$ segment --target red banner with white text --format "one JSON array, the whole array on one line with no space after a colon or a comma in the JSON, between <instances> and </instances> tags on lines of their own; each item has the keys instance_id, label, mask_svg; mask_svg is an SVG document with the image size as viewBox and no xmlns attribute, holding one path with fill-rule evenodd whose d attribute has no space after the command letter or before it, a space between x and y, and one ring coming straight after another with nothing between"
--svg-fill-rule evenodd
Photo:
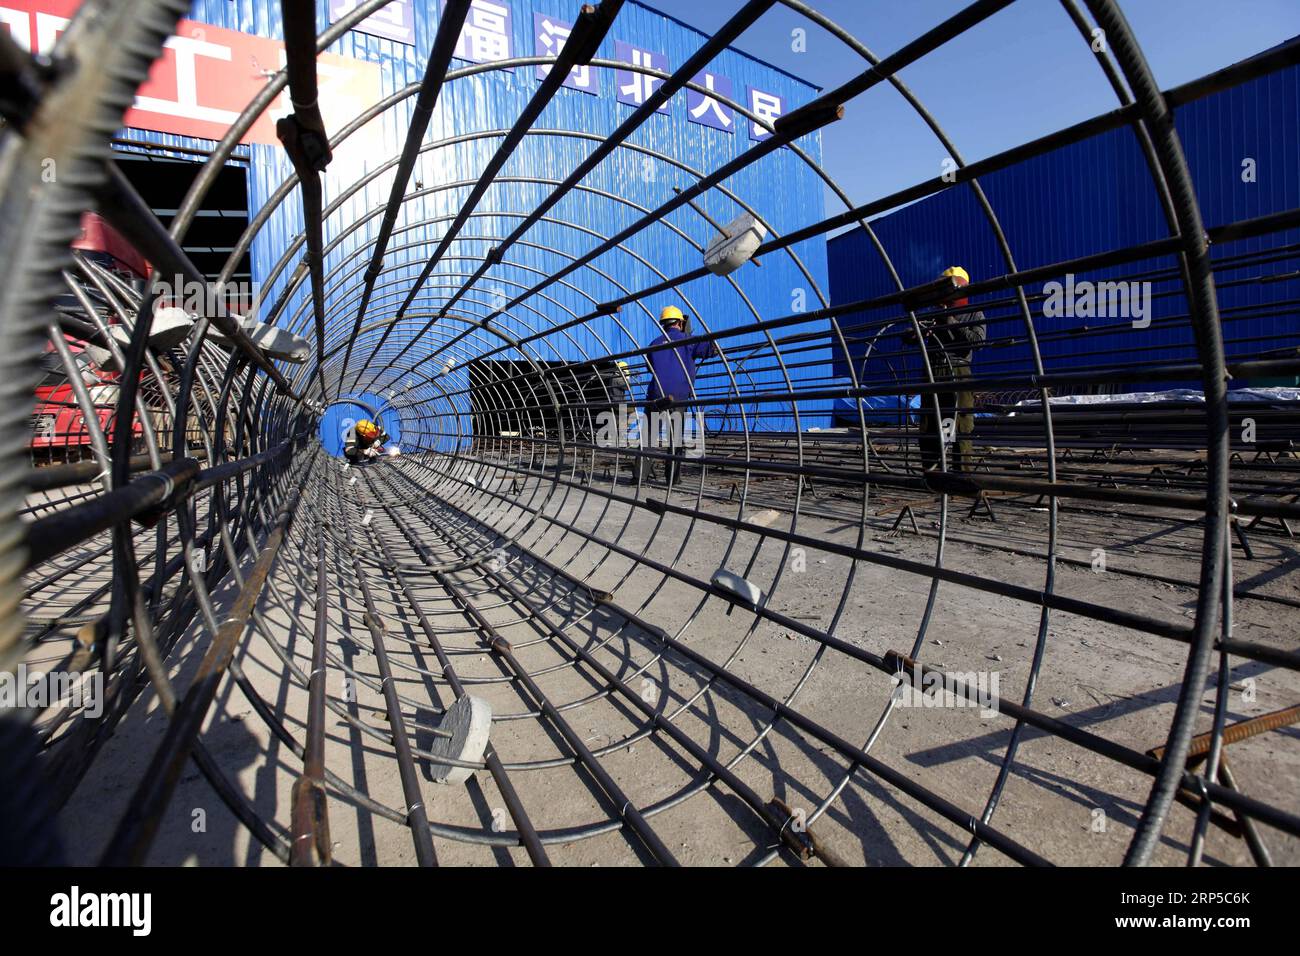
<instances>
[{"instance_id":1,"label":"red banner with white text","mask_svg":"<svg viewBox=\"0 0 1300 956\"><path fill-rule=\"evenodd\" d=\"M284 45L280 41L182 19L124 117L122 125L215 140L219 140L249 101L284 64ZM380 98L380 71L377 64L325 52L318 58L319 100L327 130L335 132ZM80 0L0 0L0 23L23 49L41 53L50 52ZM277 145L273 122L291 111L287 89L251 128L242 142Z\"/></svg>"}]
</instances>

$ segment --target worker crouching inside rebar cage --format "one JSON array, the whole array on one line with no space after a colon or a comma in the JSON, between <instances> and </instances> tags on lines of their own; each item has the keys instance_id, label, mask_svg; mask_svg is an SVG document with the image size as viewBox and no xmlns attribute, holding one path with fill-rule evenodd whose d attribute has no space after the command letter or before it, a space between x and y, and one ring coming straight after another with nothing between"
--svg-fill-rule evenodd
<instances>
[{"instance_id":1,"label":"worker crouching inside rebar cage","mask_svg":"<svg viewBox=\"0 0 1300 956\"><path fill-rule=\"evenodd\" d=\"M942 310L918 317L923 345L935 382L969 382L972 378L972 361L974 352L986 339L985 319L981 310L959 310L969 302L965 296L952 296L942 301ZM940 468L943 446L951 447L947 469L957 472L973 470L974 462L971 434L974 430L974 391L959 389L937 393L937 415L934 398L923 396L921 401L919 446L922 468L926 471ZM961 266L953 266L943 272L941 278L949 277L960 287L969 284L969 275ZM917 334L913 331L904 334L904 342L917 342Z\"/></svg>"},{"instance_id":2,"label":"worker crouching inside rebar cage","mask_svg":"<svg viewBox=\"0 0 1300 956\"><path fill-rule=\"evenodd\" d=\"M384 451L384 444L390 437L380 424L363 419L350 426L344 434L344 457L353 464L364 464L382 455Z\"/></svg>"}]
</instances>

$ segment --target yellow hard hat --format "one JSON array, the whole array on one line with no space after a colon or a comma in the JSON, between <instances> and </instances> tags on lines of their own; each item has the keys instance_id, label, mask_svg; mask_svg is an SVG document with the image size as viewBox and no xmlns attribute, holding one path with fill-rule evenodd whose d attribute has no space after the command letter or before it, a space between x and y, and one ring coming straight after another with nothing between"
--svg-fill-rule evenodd
<instances>
[{"instance_id":1,"label":"yellow hard hat","mask_svg":"<svg viewBox=\"0 0 1300 956\"><path fill-rule=\"evenodd\" d=\"M940 277L946 277L950 276L959 279L964 284L968 284L970 279L969 275L965 269L959 266L952 266L945 270Z\"/></svg>"},{"instance_id":2,"label":"yellow hard hat","mask_svg":"<svg viewBox=\"0 0 1300 956\"><path fill-rule=\"evenodd\" d=\"M661 312L659 322L673 321L684 322L684 313L677 306L667 306Z\"/></svg>"},{"instance_id":3,"label":"yellow hard hat","mask_svg":"<svg viewBox=\"0 0 1300 956\"><path fill-rule=\"evenodd\" d=\"M356 431L358 435L369 438L378 434L378 429L376 425L368 420L362 420L356 423Z\"/></svg>"}]
</instances>

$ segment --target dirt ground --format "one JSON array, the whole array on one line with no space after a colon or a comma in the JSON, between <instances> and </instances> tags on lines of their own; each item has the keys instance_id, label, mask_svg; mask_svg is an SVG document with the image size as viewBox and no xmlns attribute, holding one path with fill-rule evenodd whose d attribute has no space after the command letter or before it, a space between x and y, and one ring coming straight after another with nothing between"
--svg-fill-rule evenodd
<instances>
[{"instance_id":1,"label":"dirt ground","mask_svg":"<svg viewBox=\"0 0 1300 956\"><path fill-rule=\"evenodd\" d=\"M564 523L703 581L724 566L761 588L771 609L875 655L912 649L931 585L923 576L811 547L785 554L783 543L705 521L628 506L562 487L545 500L549 481L496 476L480 487L452 486L446 500L472 502L482 517L612 602L531 564L522 548L506 548L495 566L519 591L512 596L474 567L452 574L555 708L679 862L690 865L802 864L730 787L710 780L683 748L648 728L645 716L538 623L548 620L621 678L622 683L732 770L761 800L783 800L832 856L855 865L953 865L971 838L967 831L844 756L687 659L629 620L628 611L859 748L874 735L869 755L973 817L982 813L1011 738L1014 721L970 707L890 706L891 678L872 666L567 531ZM206 748L263 817L287 840L291 789L301 770L308 697L303 682L286 676L290 660L301 679L311 669L316 521L349 522L359 542L375 534L413 562L393 513L445 560L455 539L477 554L500 542L436 503L405 500L382 480L382 465L360 484L297 519L236 659L239 672L294 741L276 736L235 681L225 680L201 736ZM411 572L407 579L469 693L491 702L492 744L555 864L600 867L654 862L593 774L577 765L556 724L484 644L482 632L431 574ZM375 657L349 555L333 549L329 645L326 767L389 811L377 812L333 786L328 827L338 865L413 865L415 855ZM1186 644L1053 610L1033 708L1140 754L1165 741L1185 667ZM1122 861L1153 778L1039 730L1026 728L991 826L1055 864L1114 865ZM1056 593L1180 624L1192 621L1196 589L1145 576L1196 581L1201 531L1171 511L1135 518L1088 505L1060 515L1060 553L1085 565L1057 567ZM996 676L1000 698L1020 702L1024 693L1042 614L1036 605L952 583L941 583L919 657L944 670ZM167 727L155 693L146 690L58 817L67 853L78 864L98 860ZM417 757L418 783L439 864L528 865L498 785L485 769L460 786L432 783L428 760ZM1041 591L1045 560L1005 550L1042 551L1048 514L1028 501L994 500L995 518L965 516L969 502L951 503L944 566ZM279 860L248 834L190 763L163 818L148 862L167 865L278 865ZM420 624L381 562L367 569L412 744L425 750L452 695ZM934 563L938 505L917 504L918 534L885 502L862 504L824 492L804 498L794 531L829 546L858 543L871 555ZM1293 813L1300 812L1300 731L1288 727L1230 745L1227 757L1241 791ZM757 486L743 509L723 484L688 478L689 493L674 492L670 503L772 529L791 529L791 490ZM1226 718L1232 723L1292 705L1300 698L1300 674L1234 658ZM1255 534L1253 561L1234 551L1236 585L1294 602L1299 597L1296 544L1281 534ZM1300 608L1252 597L1235 602L1234 637L1293 650ZM1196 813L1175 803L1154 859L1159 865L1183 865ZM1250 865L1246 841L1211 825L1204 855L1209 865ZM208 641L195 626L170 662L176 687L187 688ZM1276 863L1300 864L1300 841L1264 826L1261 834ZM1209 729L1213 715L1217 662L1202 702L1198 731ZM973 865L1007 865L1007 855L983 845ZM540 508L557 522L531 522L512 502ZM395 506L362 526L363 514L378 500ZM483 514L483 488L498 494L499 511ZM1107 570L1092 569L1101 548ZM663 488L640 491L664 501ZM37 651L56 658L57 643Z\"/></svg>"}]
</instances>

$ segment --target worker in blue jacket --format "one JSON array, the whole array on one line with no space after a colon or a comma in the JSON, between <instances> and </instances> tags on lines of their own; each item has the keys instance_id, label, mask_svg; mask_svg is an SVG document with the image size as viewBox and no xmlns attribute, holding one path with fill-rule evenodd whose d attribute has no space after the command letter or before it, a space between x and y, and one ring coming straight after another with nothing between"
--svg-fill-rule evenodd
<instances>
[{"instance_id":1,"label":"worker in blue jacket","mask_svg":"<svg viewBox=\"0 0 1300 956\"><path fill-rule=\"evenodd\" d=\"M689 337L684 313L677 306L667 306L662 311L659 319L664 333L652 342L648 359L653 372L646 396L646 402L651 411L663 413L676 402L688 401L695 397L694 386L697 362L706 360L719 352L713 342L703 342L671 348L654 348ZM673 408L671 416L659 415L661 423L666 419L672 423L667 429L669 449L672 455L667 464L667 481L670 486L676 479L681 462L683 429L680 421L689 411L689 406ZM653 434L661 434L661 429L651 429Z\"/></svg>"}]
</instances>

